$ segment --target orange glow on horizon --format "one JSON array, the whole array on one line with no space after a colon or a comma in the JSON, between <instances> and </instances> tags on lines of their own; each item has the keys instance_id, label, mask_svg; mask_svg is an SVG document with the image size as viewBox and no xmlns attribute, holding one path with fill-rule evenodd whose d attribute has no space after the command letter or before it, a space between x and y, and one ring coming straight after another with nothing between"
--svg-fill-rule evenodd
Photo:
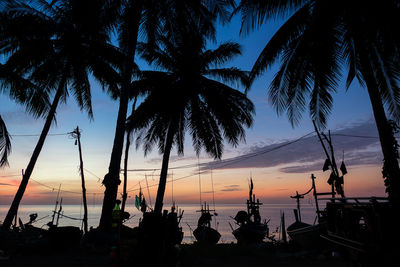
<instances>
[{"instance_id":1,"label":"orange glow on horizon","mask_svg":"<svg viewBox=\"0 0 400 267\"><path fill-rule=\"evenodd\" d=\"M292 203L290 196L298 192L303 193L309 190L311 186L310 174L304 173L283 173L267 168L252 169L252 174L254 185L254 194L264 203ZM211 185L210 174L201 174L202 202L212 203L212 186L214 186L214 198L217 203L244 203L248 196L248 181L250 174L249 169L227 169L213 172L214 185ZM369 165L367 166L352 166L347 168L349 172L345 177L345 190L346 196L386 196L380 166ZM174 181L173 185L169 182L166 187L164 203L172 203L172 186L174 200L178 203L200 203L200 197L198 175L194 175L185 179ZM60 181L47 179L40 180L40 184L34 181L30 181L23 197L22 204L54 204ZM61 195L65 204L79 204L81 200L81 189L80 178L62 181ZM16 177L7 178L3 176L0 188L0 204L6 205L10 204L19 186L20 178ZM88 179L86 184L88 203L102 204L104 188L100 182ZM149 203L148 190L154 206L155 197L157 190L157 179L155 175L152 179L148 179L149 191L146 187L146 183L142 180L140 184L144 195ZM330 188L326 181L329 176L328 172L319 171L314 173L316 177L317 191L322 192L328 192ZM133 186L139 183L130 179L128 186L130 197L127 202L131 204L134 200L134 195L138 193L139 185ZM118 190L122 191L122 184ZM182 177L177 175L174 177Z\"/></svg>"}]
</instances>

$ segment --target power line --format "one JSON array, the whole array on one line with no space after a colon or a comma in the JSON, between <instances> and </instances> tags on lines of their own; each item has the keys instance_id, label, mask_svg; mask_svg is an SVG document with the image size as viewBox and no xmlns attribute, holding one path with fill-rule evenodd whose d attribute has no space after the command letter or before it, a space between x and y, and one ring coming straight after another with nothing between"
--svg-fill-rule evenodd
<instances>
[{"instance_id":1,"label":"power line","mask_svg":"<svg viewBox=\"0 0 400 267\"><path fill-rule=\"evenodd\" d=\"M9 136L13 137L28 137L39 136L42 134L13 134ZM69 135L70 133L69 131L68 133L64 133L52 134L47 134L47 136L54 136Z\"/></svg>"},{"instance_id":2,"label":"power line","mask_svg":"<svg viewBox=\"0 0 400 267\"><path fill-rule=\"evenodd\" d=\"M4 175L0 176L2 178L14 177L21 176L21 174L14 174L12 175Z\"/></svg>"},{"instance_id":3,"label":"power line","mask_svg":"<svg viewBox=\"0 0 400 267\"><path fill-rule=\"evenodd\" d=\"M59 189L54 187L53 187L40 182L32 178L29 179L32 180L38 184L42 186L52 190L52 191L56 191ZM60 192L75 194L77 194L81 195L82 193L83 192L72 191L60 189ZM86 194L100 194L99 192L93 193L86 192L88 193Z\"/></svg>"}]
</instances>

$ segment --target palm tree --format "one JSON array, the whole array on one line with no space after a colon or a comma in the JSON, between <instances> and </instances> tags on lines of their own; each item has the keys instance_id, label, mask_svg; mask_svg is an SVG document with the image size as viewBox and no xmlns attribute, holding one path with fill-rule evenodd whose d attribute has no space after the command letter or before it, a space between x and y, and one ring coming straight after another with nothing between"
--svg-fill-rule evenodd
<instances>
[{"instance_id":1,"label":"palm tree","mask_svg":"<svg viewBox=\"0 0 400 267\"><path fill-rule=\"evenodd\" d=\"M4 167L4 166L8 165L8 157L11 151L11 142L9 134L7 130L6 125L3 120L1 116L0 117L0 163L0 167Z\"/></svg>"},{"instance_id":2,"label":"palm tree","mask_svg":"<svg viewBox=\"0 0 400 267\"><path fill-rule=\"evenodd\" d=\"M161 214L167 177L169 159L172 148L176 147L178 154L183 154L185 133L189 130L197 155L203 147L206 152L216 158L221 158L223 150L223 139L235 146L245 137L244 126L251 127L253 120L254 106L250 100L241 92L230 87L222 82L247 84L247 74L235 68L211 68L215 66L221 66L233 57L240 54L240 47L235 43L224 43L214 50L205 50L206 41L201 29L188 26L181 29L184 33L175 33L174 38L163 38L156 47L143 44L139 46L140 55L150 63L165 71L144 71L140 80L133 82L132 86L140 91L148 91L148 95L135 111L135 115L129 118L127 124L128 130L137 133L137 143L143 143L145 155L156 145L163 156L161 171L155 206L155 213ZM216 77L219 81L211 79Z\"/></svg>"},{"instance_id":3,"label":"palm tree","mask_svg":"<svg viewBox=\"0 0 400 267\"><path fill-rule=\"evenodd\" d=\"M88 77L90 72L104 85L113 84L119 79L113 66L121 58L118 52L109 45L109 33L113 25L113 21L108 13L110 2L97 0L86 1L56 0L51 3L41 0L36 0L29 5L19 1L8 1L1 9L0 27L2 31L0 35L0 53L7 56L5 66L40 87L43 94L49 94L55 91L54 97L46 115L46 119L43 129L24 174L20 185L3 224L3 228L8 229L17 212L19 205L51 125L55 118L57 108L60 101L66 101L70 92L74 95L81 109L87 111L91 119L93 117L91 102L90 85ZM117 96L117 86L110 86L109 90ZM17 92L24 88L12 88Z\"/></svg>"},{"instance_id":4,"label":"palm tree","mask_svg":"<svg viewBox=\"0 0 400 267\"><path fill-rule=\"evenodd\" d=\"M121 161L124 143L125 127L129 98L129 93L135 68L135 56L138 37L142 34L143 38L150 44L155 45L158 39L165 31L171 34L176 27L185 25L187 20L199 18L209 18L209 31L212 35L214 31L214 21L218 15L223 19L227 18L227 6L232 5L233 0L195 0L191 1L183 0L127 0L122 3L120 20L118 24L118 39L120 48L125 57L120 70L121 79L121 83L119 99L119 107L113 146L110 160L108 173L104 177L103 182L105 189L102 209L99 227L104 230L110 229L112 218L112 211L115 204L120 179ZM179 16L180 20L176 20Z\"/></svg>"},{"instance_id":5,"label":"palm tree","mask_svg":"<svg viewBox=\"0 0 400 267\"><path fill-rule=\"evenodd\" d=\"M43 90L7 68L6 66L0 63L0 92L8 95L13 100L25 106L27 111L32 115L36 117L44 115L48 110L50 106L48 96ZM0 163L0 167L8 166L8 157L11 152L11 139L4 121L0 115L0 150L1 156Z\"/></svg>"},{"instance_id":6,"label":"palm tree","mask_svg":"<svg viewBox=\"0 0 400 267\"><path fill-rule=\"evenodd\" d=\"M276 61L280 58L282 63L270 86L269 96L278 113L286 112L292 124L297 124L307 106L312 118L319 127L324 127L332 105L333 99L331 94L335 92L344 67L347 71L347 90L356 76L359 83L368 90L379 135L384 159L383 173L386 190L390 198L400 200L400 173L398 162L397 143L393 135L393 130L387 118L387 114L398 122L400 118L400 93L398 83L400 76L400 30L398 26L398 18L400 14L400 6L397 0L377 1L370 0L364 1L296 0L268 1L242 0L236 12L242 11L242 30L248 30L256 27L272 16L292 12L291 16L272 37L259 56L252 69L252 79L269 68Z\"/></svg>"}]
</instances>

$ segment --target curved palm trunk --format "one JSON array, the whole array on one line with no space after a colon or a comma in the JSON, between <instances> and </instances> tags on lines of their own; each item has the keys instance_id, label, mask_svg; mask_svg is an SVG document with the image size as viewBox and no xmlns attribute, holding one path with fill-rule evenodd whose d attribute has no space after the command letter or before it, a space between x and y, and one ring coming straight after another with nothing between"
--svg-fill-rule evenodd
<instances>
[{"instance_id":1,"label":"curved palm trunk","mask_svg":"<svg viewBox=\"0 0 400 267\"><path fill-rule=\"evenodd\" d=\"M398 163L398 153L396 145L397 143L394 137L392 129L388 122L380 94L378 86L375 82L371 64L364 59L363 66L363 74L367 87L379 135L384 161L383 171L382 172L387 193L390 199L398 202L400 199L400 171Z\"/></svg>"},{"instance_id":2,"label":"curved palm trunk","mask_svg":"<svg viewBox=\"0 0 400 267\"><path fill-rule=\"evenodd\" d=\"M64 90L65 85L62 81L57 91L52 104L48 115L37 144L34 150L30 160L23 176L17 192L12 203L10 208L6 216L2 227L5 229L9 229L15 216L16 216L20 202L26 189L29 180L44 143L50 128L52 122L55 116L56 110L61 97Z\"/></svg>"},{"instance_id":3,"label":"curved palm trunk","mask_svg":"<svg viewBox=\"0 0 400 267\"><path fill-rule=\"evenodd\" d=\"M108 172L104 177L103 183L106 189L105 188L102 210L100 221L99 228L105 231L109 231L111 229L112 219L112 213L117 196L118 187L121 181L119 177L121 168L121 160L124 142L125 128L127 114L128 100L129 102L128 92L130 87L134 64L135 55L141 10L142 9L138 8L136 10L136 15L135 28L131 29L128 43L124 47L126 58L122 68L122 78L120 100L118 115L112 152Z\"/></svg>"},{"instance_id":4,"label":"curved palm trunk","mask_svg":"<svg viewBox=\"0 0 400 267\"><path fill-rule=\"evenodd\" d=\"M168 170L169 159L171 150L172 149L174 132L174 127L170 124L167 135L166 140L163 156L162 165L158 189L156 199L154 212L160 214L161 214L163 206L163 200L165 192L167 178Z\"/></svg>"}]
</instances>

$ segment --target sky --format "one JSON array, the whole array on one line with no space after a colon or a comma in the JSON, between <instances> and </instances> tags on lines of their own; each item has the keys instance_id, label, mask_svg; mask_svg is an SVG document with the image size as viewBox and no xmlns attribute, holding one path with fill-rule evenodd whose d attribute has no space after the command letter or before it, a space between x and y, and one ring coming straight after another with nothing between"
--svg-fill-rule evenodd
<instances>
[{"instance_id":1,"label":"sky","mask_svg":"<svg viewBox=\"0 0 400 267\"><path fill-rule=\"evenodd\" d=\"M302 121L294 128L289 122L285 114L278 116L270 104L267 95L269 85L277 69L277 63L270 70L256 80L247 96L255 103L256 113L253 127L246 130L246 141L234 148L226 144L222 160L217 162L204 153L197 157L192 148L190 137L186 138L184 156L177 156L176 151L171 152L170 167L164 203L169 203L173 200L179 203L197 203L201 200L211 202L214 196L216 203L244 203L248 193L248 178L253 177L256 197L265 203L293 203L289 196L307 191L311 186L311 173L317 177L317 186L319 191L328 191L329 187L326 182L329 177L329 172L321 172L325 156L317 137L308 135L314 130L309 114L304 112ZM57 123L53 125L47 138L22 201L22 204L50 204L55 202L59 186L65 204L78 204L81 200L78 147L74 145L74 139L66 133L71 132L77 125L82 131L81 138L88 200L89 204L101 204L105 187L101 183L109 165L119 103L110 99L96 82L92 80L92 88L94 119L90 120L87 115L81 112L71 97L57 108ZM367 91L355 81L346 92L343 80L334 96L334 103L326 130L331 130L333 143L338 164L344 159L348 172L345 178L345 191L347 196L385 196L383 181L381 171L382 155L380 149L378 136ZM8 130L12 135L12 153L9 158L9 166L0 170L0 205L10 205L21 179L21 172L27 165L44 123L43 119L35 119L25 112L22 107L9 100L4 95L0 95L0 113L7 125ZM236 16L230 24L218 27L217 44L227 41L236 41L243 46L243 54L226 65L250 70L258 55L282 22L279 20L268 23L246 36L239 35L240 22ZM128 205L133 205L134 196L141 187L147 199L154 203L161 160L161 156L156 150L144 157L143 149L132 147L129 156L128 195ZM139 66L147 68L143 63L139 61Z\"/></svg>"}]
</instances>

